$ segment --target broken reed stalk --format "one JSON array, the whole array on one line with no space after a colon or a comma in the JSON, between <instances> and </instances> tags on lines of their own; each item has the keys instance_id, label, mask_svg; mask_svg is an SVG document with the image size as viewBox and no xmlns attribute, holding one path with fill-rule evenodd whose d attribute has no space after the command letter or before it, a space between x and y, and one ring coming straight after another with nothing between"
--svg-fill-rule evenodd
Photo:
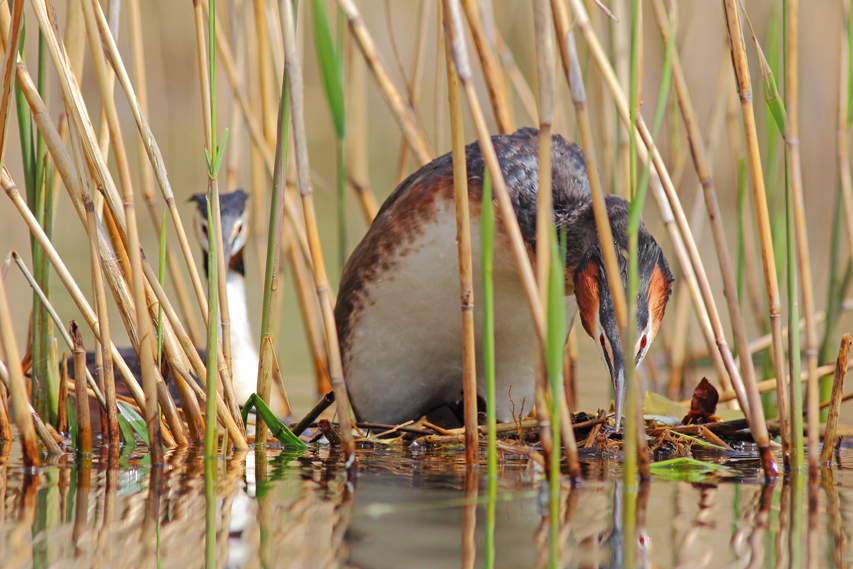
<instances>
[{"instance_id":1,"label":"broken reed stalk","mask_svg":"<svg viewBox=\"0 0 853 569\"><path fill-rule=\"evenodd\" d=\"M799 0L786 0L785 18L786 70L785 74L787 115L785 139L787 150L787 173L791 192L803 307L806 324L806 344L805 353L808 372L807 389L808 423L808 448L809 476L811 484L818 483L819 439L819 396L817 370L818 341L814 313L814 295L805 216L799 142L799 108L798 89L799 83L798 30ZM781 319L777 318L779 330L779 341L781 344ZM785 420L781 424L783 440L785 439ZM784 419L782 406L780 405L780 419ZM776 282L775 272L772 276Z\"/></svg>"},{"instance_id":2,"label":"broken reed stalk","mask_svg":"<svg viewBox=\"0 0 853 569\"><path fill-rule=\"evenodd\" d=\"M218 244L223 244L220 206L217 173L212 172L224 149L218 146L216 140L216 73L214 56L215 52L215 12L212 3L208 15L210 42L209 50L205 47L204 29L201 0L193 0L193 7L196 37L197 58L202 106L204 147L208 162L208 200L211 205L212 217L208 217L208 224ZM218 274L217 279L219 310L220 318L217 324L221 326L221 335L219 345L225 365L221 372L230 377L233 371L231 363L231 322L227 296L225 252L220 245L217 255L209 259L208 267L215 267ZM226 389L226 401L233 398L233 389L230 394ZM227 140L227 128L222 140ZM212 296L209 289L207 295ZM230 380L223 383L229 384Z\"/></svg>"},{"instance_id":3,"label":"broken reed stalk","mask_svg":"<svg viewBox=\"0 0 853 569\"><path fill-rule=\"evenodd\" d=\"M275 168L272 181L272 191L265 265L265 276L263 294L261 332L261 346L263 347L257 380L257 393L265 403L270 404L272 377L263 372L270 363L266 361L273 357L271 344L275 328L274 307L276 306L277 288L274 284L277 280L276 270L278 266L284 211L285 185L285 169L290 117L289 86L285 74L282 78L281 97L279 103L279 115L277 123L277 135L275 161ZM268 433L260 413L256 413L256 448L265 449ZM313 303L313 297L309 300Z\"/></svg>"},{"instance_id":4,"label":"broken reed stalk","mask_svg":"<svg viewBox=\"0 0 853 569\"><path fill-rule=\"evenodd\" d=\"M304 119L303 88L301 66L296 49L294 14L290 3L284 2L281 10L282 26L285 46L286 68L290 92L292 119L299 191L302 199L304 220L313 262L316 287L321 306L329 360L329 372L331 383L336 395L336 402L341 433L348 469L355 466L355 451L351 429L351 423L346 385L344 381L340 350L333 311L334 302L331 296L318 229L311 184Z\"/></svg>"},{"instance_id":5,"label":"broken reed stalk","mask_svg":"<svg viewBox=\"0 0 853 569\"><path fill-rule=\"evenodd\" d=\"M6 360L9 378L8 388L15 418L22 444L22 453L25 466L29 468L38 467L40 463L40 453L36 437L24 380L24 376L11 317L11 312L8 303L4 279L0 278L0 340Z\"/></svg>"},{"instance_id":6,"label":"broken reed stalk","mask_svg":"<svg viewBox=\"0 0 853 569\"><path fill-rule=\"evenodd\" d=\"M710 285L680 201L661 157L640 115L636 125L632 125L625 96L609 62L590 24L585 9L579 0L570 0L572 8L578 16L578 25L584 33L593 55L616 102L620 118L644 143L636 148L640 158L644 163L652 162L658 177L652 176L653 189L688 284L693 292L700 320L707 318L713 338L706 337L710 349L719 350L727 372L736 391L742 410L749 408L745 389L727 343Z\"/></svg>"},{"instance_id":7,"label":"broken reed stalk","mask_svg":"<svg viewBox=\"0 0 853 569\"><path fill-rule=\"evenodd\" d=\"M399 125L409 145L414 152L420 165L424 165L431 161L434 155L412 109L407 105L406 100L392 81L379 57L374 43L353 1L349 0L338 0L338 4L347 19L352 36L361 51L371 73Z\"/></svg>"},{"instance_id":8,"label":"broken reed stalk","mask_svg":"<svg viewBox=\"0 0 853 569\"><path fill-rule=\"evenodd\" d=\"M483 74L493 111L497 129L500 134L509 134L513 132L512 122L503 83L498 73L495 55L486 37L486 32L479 11L476 0L462 0L461 2L481 65ZM551 69L553 74L553 56Z\"/></svg>"},{"instance_id":9,"label":"broken reed stalk","mask_svg":"<svg viewBox=\"0 0 853 569\"><path fill-rule=\"evenodd\" d=\"M148 104L147 81L139 0L129 0L130 24L130 37L134 77L140 108L143 115L148 116ZM170 275L184 322L194 345L202 345L202 336L199 330L197 315L192 308L185 281L174 252L171 247L167 247L166 256ZM138 143L137 147L141 190L152 222L155 228L161 223L162 214L155 198L151 171L143 143Z\"/></svg>"},{"instance_id":10,"label":"broken reed stalk","mask_svg":"<svg viewBox=\"0 0 853 569\"><path fill-rule=\"evenodd\" d=\"M468 180L463 113L459 76L450 52L455 47L450 44L456 38L445 28L445 47L452 147L455 212L456 216L456 234L460 287L460 299L462 323L462 373L464 412L466 466L470 469L475 468L479 462L479 444L478 440L476 346L474 314L473 270L472 261ZM487 204L483 203L480 207L491 207L491 203ZM445 21L447 16L445 5Z\"/></svg>"},{"instance_id":11,"label":"broken reed stalk","mask_svg":"<svg viewBox=\"0 0 853 569\"><path fill-rule=\"evenodd\" d=\"M704 143L677 50L673 50L671 57L672 76L694 164L703 192L708 213L724 287L724 292L734 333L736 347L741 354L749 354L749 340L737 293L737 281L726 241L726 231L723 224L713 180ZM756 383L754 367L751 358L740 357L741 376L749 396L750 424L762 453L766 453L769 443L763 409L758 392L754 387ZM670 31L665 9L662 0L654 0L653 5L658 25L664 42L669 41ZM780 415L785 421L782 425L783 447L791 445L786 432L787 415ZM784 390L784 382L780 382L780 387ZM777 373L784 376L777 366ZM779 337L781 341L781 327Z\"/></svg>"},{"instance_id":12,"label":"broken reed stalk","mask_svg":"<svg viewBox=\"0 0 853 569\"><path fill-rule=\"evenodd\" d=\"M145 418L148 429L152 464L158 466L163 464L163 451L158 410L157 378L158 374L154 357L151 332L151 321L149 317L141 253L135 208L134 193L125 149L106 66L105 57L101 44L92 3L82 0L82 4L90 46L104 108L107 116L112 144L118 168L122 193L128 242L127 249L132 269L132 289L136 312L136 325L138 336L138 354L142 370L143 388L146 397Z\"/></svg>"},{"instance_id":13,"label":"broken reed stalk","mask_svg":"<svg viewBox=\"0 0 853 569\"><path fill-rule=\"evenodd\" d=\"M777 390L778 406L781 415L787 412L787 395L784 384L785 371L784 360L784 350L781 333L781 312L778 283L764 180L756 128L748 66L738 10L735 0L723 0L735 73L741 105L754 200L763 261L765 281L768 297L768 306L774 349L774 365L781 387ZM769 447L765 453L765 457L770 457Z\"/></svg>"},{"instance_id":14,"label":"broken reed stalk","mask_svg":"<svg viewBox=\"0 0 853 569\"><path fill-rule=\"evenodd\" d=\"M828 415L820 460L821 466L831 466L831 459L835 444L836 433L840 412L840 408L843 392L843 386L847 371L851 342L849 334L845 334L842 338L836 364Z\"/></svg>"},{"instance_id":15,"label":"broken reed stalk","mask_svg":"<svg viewBox=\"0 0 853 569\"><path fill-rule=\"evenodd\" d=\"M76 450L80 455L92 455L92 434L86 384L82 381L75 381L75 387L76 397L75 408L77 423L77 431ZM82 338L76 322L72 319L70 328L74 346L73 351L75 378L81 378L85 375L86 365L86 351L83 345Z\"/></svg>"},{"instance_id":16,"label":"broken reed stalk","mask_svg":"<svg viewBox=\"0 0 853 569\"><path fill-rule=\"evenodd\" d=\"M95 3L95 13L103 42L109 56L109 60L124 91L155 173L155 177L169 209L179 241L190 275L205 325L207 321L208 304L176 204L159 147L141 110L135 92L99 4ZM239 410L231 397L227 410L232 418L224 422L229 428L229 434L237 448L246 448L245 434ZM156 282L156 274L146 261L145 268L149 283L156 291L159 286ZM234 389L230 384L230 375L223 372L221 378L225 390ZM168 300L164 296L158 298L167 312L167 317L171 318ZM184 344L187 355L192 362L193 357L188 346ZM240 435L232 430L231 426L237 426ZM178 321L174 320L176 328L182 328ZM220 368L224 365L223 359Z\"/></svg>"}]
</instances>

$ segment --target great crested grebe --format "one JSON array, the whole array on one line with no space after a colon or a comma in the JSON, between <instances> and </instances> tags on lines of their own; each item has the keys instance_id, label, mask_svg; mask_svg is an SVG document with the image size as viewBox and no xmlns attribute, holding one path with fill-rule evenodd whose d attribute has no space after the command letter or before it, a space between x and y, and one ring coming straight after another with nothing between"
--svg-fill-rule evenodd
<instances>
[{"instance_id":1,"label":"great crested grebe","mask_svg":"<svg viewBox=\"0 0 853 569\"><path fill-rule=\"evenodd\" d=\"M220 194L220 212L226 269L226 285L231 324L232 380L236 397L239 405L244 404L251 394L256 392L259 357L256 345L259 339L252 331L249 315L243 254L248 235L248 212L246 204L249 197L247 193L239 189L226 194ZM203 251L203 264L206 275L208 271L208 236L207 196L203 193L193 195L190 199L197 205L195 213L195 231ZM281 417L288 412L283 396L277 388L272 388L270 408Z\"/></svg>"},{"instance_id":2,"label":"great crested grebe","mask_svg":"<svg viewBox=\"0 0 853 569\"><path fill-rule=\"evenodd\" d=\"M368 231L351 256L344 269L335 311L345 378L353 408L359 420L396 425L448 405L452 408L462 399L462 343L452 157L448 153L426 165L403 181L384 203ZM584 329L592 337L608 369L614 389L618 426L624 399L624 357L603 264L582 152L559 135L552 138L552 187L555 224L566 236L566 295L576 297L565 302L570 323L578 307ZM495 241L494 268L497 420L512 421L513 402L534 401L534 331L522 284L518 278L506 235L499 221ZM536 218L538 182L538 130L526 127L513 134L491 137L531 261L535 264ZM632 364L639 365L656 336L674 281L664 254L644 225L640 226L638 251L640 284L637 320L637 351L627 357ZM475 289L478 393L484 395L481 334L482 310L476 298L480 290L479 222L484 164L478 142L466 147ZM627 250L628 201L610 194L605 199L617 251ZM623 284L627 275L627 259L618 254Z\"/></svg>"}]
</instances>

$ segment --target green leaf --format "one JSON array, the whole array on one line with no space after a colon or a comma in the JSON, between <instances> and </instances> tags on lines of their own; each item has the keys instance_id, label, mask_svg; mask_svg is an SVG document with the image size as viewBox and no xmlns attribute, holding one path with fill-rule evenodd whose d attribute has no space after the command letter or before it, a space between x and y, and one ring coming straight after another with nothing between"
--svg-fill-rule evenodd
<instances>
[{"instance_id":1,"label":"green leaf","mask_svg":"<svg viewBox=\"0 0 853 569\"><path fill-rule=\"evenodd\" d=\"M300 450L308 449L306 443L300 439L280 420L275 415L258 395L253 393L242 408L241 413L244 424L247 424L249 411L254 408L269 428L274 437L286 448Z\"/></svg>"},{"instance_id":2,"label":"green leaf","mask_svg":"<svg viewBox=\"0 0 853 569\"><path fill-rule=\"evenodd\" d=\"M134 431L127 419L123 415L119 414L118 417L118 422L121 433L126 446L132 448L136 446L136 439L134 435ZM120 404L118 409L121 409Z\"/></svg>"},{"instance_id":3,"label":"green leaf","mask_svg":"<svg viewBox=\"0 0 853 569\"><path fill-rule=\"evenodd\" d=\"M313 12L315 46L321 73L322 81L334 123L337 137L343 139L345 132L345 110L341 77L341 67L330 29L324 0L312 0Z\"/></svg>"},{"instance_id":4,"label":"green leaf","mask_svg":"<svg viewBox=\"0 0 853 569\"><path fill-rule=\"evenodd\" d=\"M689 457L682 457L678 458L655 462L650 465L650 470L655 471L659 471L668 470L709 472L717 470L726 470L728 467L712 463L700 461Z\"/></svg>"},{"instance_id":5,"label":"green leaf","mask_svg":"<svg viewBox=\"0 0 853 569\"><path fill-rule=\"evenodd\" d=\"M141 437L146 446L150 446L147 426L143 418L131 407L126 403L118 400L117 404L120 414L127 422L133 431Z\"/></svg>"}]
</instances>

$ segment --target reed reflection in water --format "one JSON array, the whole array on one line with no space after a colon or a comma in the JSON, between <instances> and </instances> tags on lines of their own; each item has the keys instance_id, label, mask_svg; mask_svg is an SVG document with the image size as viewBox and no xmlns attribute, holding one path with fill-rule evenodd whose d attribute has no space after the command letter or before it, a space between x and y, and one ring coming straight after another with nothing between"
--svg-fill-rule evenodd
<instances>
[{"instance_id":1,"label":"reed reflection in water","mask_svg":"<svg viewBox=\"0 0 853 569\"><path fill-rule=\"evenodd\" d=\"M463 453L434 453L411 449L368 448L359 450L361 472L355 483L346 481L342 456L322 446L299 456L278 451L238 453L212 463L217 567L483 567L493 557L495 567L546 567L549 560L547 497L540 474L521 461L504 457L494 493L488 491L485 471L465 471ZM789 475L774 485L762 484L757 464L741 464L735 477L694 482L656 480L637 486L635 528L625 527L623 495L616 462L587 457L584 484L563 488L560 567L619 567L631 542L639 567L848 567L853 559L846 546L853 531L853 476L843 466L853 458L853 450L845 445L837 455L835 468L824 471L821 486L810 489L803 474ZM19 456L7 445L0 448L0 566L5 568L142 566L184 569L203 566L205 546L204 460L192 451L171 452L164 470L152 470L143 451L109 455L105 449L93 459L76 462L67 455L33 473L25 471ZM494 526L488 522L488 510L494 511ZM488 544L493 543L494 556L487 555Z\"/></svg>"}]
</instances>

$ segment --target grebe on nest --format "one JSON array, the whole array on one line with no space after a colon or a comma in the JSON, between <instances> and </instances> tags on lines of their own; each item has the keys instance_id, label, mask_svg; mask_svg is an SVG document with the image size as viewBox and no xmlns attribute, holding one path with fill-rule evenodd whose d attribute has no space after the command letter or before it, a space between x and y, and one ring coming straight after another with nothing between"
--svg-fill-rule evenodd
<instances>
[{"instance_id":1,"label":"grebe on nest","mask_svg":"<svg viewBox=\"0 0 853 569\"><path fill-rule=\"evenodd\" d=\"M345 378L351 403L359 420L396 425L448 406L452 409L462 400L462 327L459 304L459 283L452 157L448 153L426 165L403 181L384 203L368 231L351 256L344 269L335 310ZM643 360L658 331L674 281L664 254L644 225L640 227L638 247L640 287L637 318L638 343L633 354L623 354L595 224L588 181L582 152L559 135L552 138L552 183L554 218L559 233L566 233L566 296L566 311L570 324L579 307L582 325L595 342L613 382L618 425L625 394L624 359L637 366ZM512 421L511 389L514 402L534 401L535 334L524 291L501 222L496 225L494 265L497 420ZM535 264L536 218L538 182L538 130L526 127L513 134L491 137L531 261ZM478 142L466 146L475 299L481 288L479 230L484 163ZM617 251L627 250L628 201L609 194L605 200ZM482 306L475 300L478 394L485 395L482 359ZM623 286L627 277L627 259L618 254Z\"/></svg>"}]
</instances>

